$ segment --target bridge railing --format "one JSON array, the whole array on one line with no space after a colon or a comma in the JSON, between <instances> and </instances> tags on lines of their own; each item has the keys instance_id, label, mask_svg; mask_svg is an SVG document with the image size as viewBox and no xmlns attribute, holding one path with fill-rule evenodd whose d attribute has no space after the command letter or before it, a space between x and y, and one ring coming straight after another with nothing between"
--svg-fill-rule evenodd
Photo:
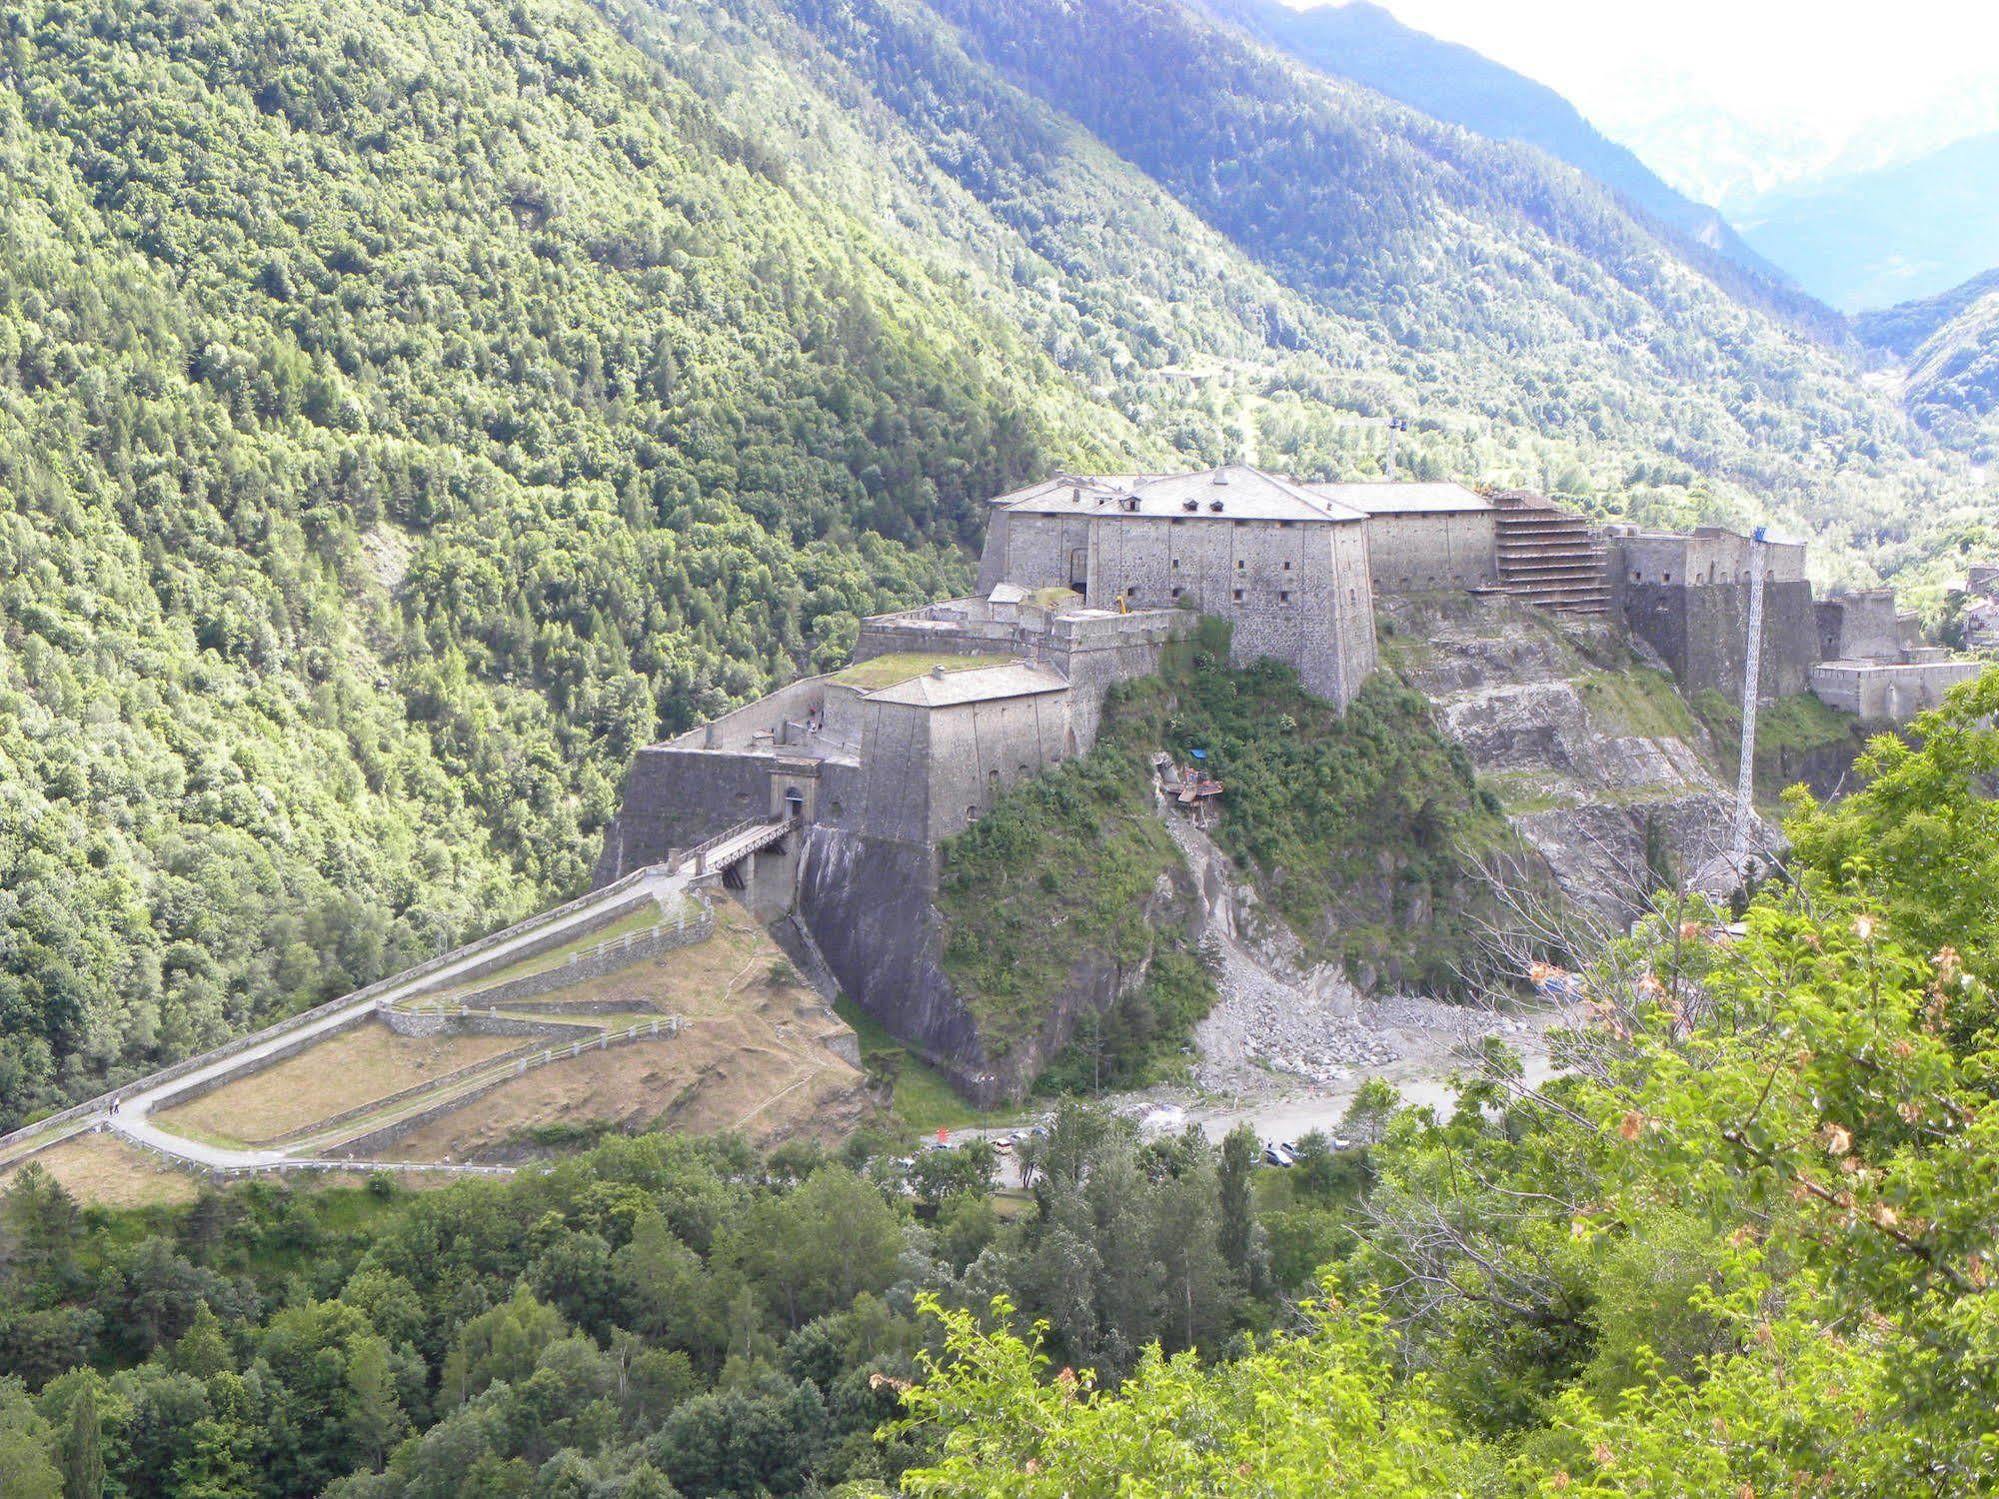
<instances>
[{"instance_id":1,"label":"bridge railing","mask_svg":"<svg viewBox=\"0 0 1999 1499\"><path fill-rule=\"evenodd\" d=\"M719 848L754 831L792 825L796 818L787 814L772 814L766 817L747 819L688 849L671 851L667 865L669 873L678 873L691 865L694 874L707 874L709 856Z\"/></svg>"}]
</instances>

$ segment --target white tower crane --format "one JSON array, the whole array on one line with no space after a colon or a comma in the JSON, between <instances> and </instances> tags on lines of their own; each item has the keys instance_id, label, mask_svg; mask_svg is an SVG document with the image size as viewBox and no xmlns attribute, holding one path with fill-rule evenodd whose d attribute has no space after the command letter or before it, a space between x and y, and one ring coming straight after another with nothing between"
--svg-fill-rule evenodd
<instances>
[{"instance_id":1,"label":"white tower crane","mask_svg":"<svg viewBox=\"0 0 1999 1499\"><path fill-rule=\"evenodd\" d=\"M1766 529L1758 526L1753 533L1750 544L1750 587L1741 716L1741 738L1730 866L1737 881L1744 879L1747 865L1749 828L1753 802L1754 764L1757 712L1760 689L1760 664L1763 627Z\"/></svg>"}]
</instances>

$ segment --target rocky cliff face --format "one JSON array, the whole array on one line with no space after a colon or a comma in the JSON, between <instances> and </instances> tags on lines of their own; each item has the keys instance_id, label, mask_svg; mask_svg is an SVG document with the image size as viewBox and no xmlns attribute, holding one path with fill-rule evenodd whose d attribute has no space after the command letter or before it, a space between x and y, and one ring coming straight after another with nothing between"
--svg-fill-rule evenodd
<instances>
[{"instance_id":1,"label":"rocky cliff face","mask_svg":"<svg viewBox=\"0 0 1999 1499\"><path fill-rule=\"evenodd\" d=\"M1059 981L1038 1000L1032 1024L1019 1030L983 1024L949 977L943 959L943 922L938 907L936 852L818 828L811 831L800 870L799 912L836 983L901 1041L948 1075L967 1099L984 1108L1024 1097L1050 1060L1070 1043L1084 1017L1108 1013L1120 997L1145 984L1156 942L1134 959L1121 962L1093 943L1080 943L1069 953ZM1204 910L1191 877L1181 868L1162 872L1143 899L1140 915L1147 933L1194 932ZM1063 933L1051 930L1046 940L1060 944Z\"/></svg>"},{"instance_id":2,"label":"rocky cliff face","mask_svg":"<svg viewBox=\"0 0 1999 1499\"><path fill-rule=\"evenodd\" d=\"M1440 724L1469 753L1484 783L1499 796L1516 831L1540 859L1564 896L1611 921L1627 918L1645 895L1668 883L1697 879L1728 848L1733 816L1733 774L1722 766L1714 742L1689 711L1657 659L1605 621L1563 620L1505 599L1436 595L1384 601L1385 658L1409 683L1433 699ZM1759 820L1752 826L1752 847L1774 848L1776 832Z\"/></svg>"}]
</instances>

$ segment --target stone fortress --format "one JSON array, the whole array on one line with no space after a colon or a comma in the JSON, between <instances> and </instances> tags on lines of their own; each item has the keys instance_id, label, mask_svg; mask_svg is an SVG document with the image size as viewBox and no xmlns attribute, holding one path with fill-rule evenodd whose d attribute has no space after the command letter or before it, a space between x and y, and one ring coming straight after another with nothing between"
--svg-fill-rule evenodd
<instances>
[{"instance_id":1,"label":"stone fortress","mask_svg":"<svg viewBox=\"0 0 1999 1499\"><path fill-rule=\"evenodd\" d=\"M994 498L975 596L864 620L849 667L800 681L692 731L639 752L597 868L600 886L644 865L665 864L748 819L783 823L790 832L726 873L746 904L903 1041L946 1067L973 1098L990 1103L1021 1084L981 1068L977 1030L944 975L934 902L942 842L976 822L1007 789L1091 748L1109 689L1159 669L1163 652L1207 615L1230 624L1232 661L1272 658L1295 667L1306 690L1344 708L1376 666L1375 597L1447 590L1508 596L1557 613L1610 616L1662 657L1686 691L1741 695L1753 540L1713 527L1675 536L1591 524L1528 491L1481 494L1455 483L1305 483L1237 465L1194 474L1061 476ZM1767 698L1808 691L1867 719L1904 720L1978 668L1923 644L1886 591L1814 599L1800 543L1765 541L1761 685Z\"/></svg>"}]
</instances>

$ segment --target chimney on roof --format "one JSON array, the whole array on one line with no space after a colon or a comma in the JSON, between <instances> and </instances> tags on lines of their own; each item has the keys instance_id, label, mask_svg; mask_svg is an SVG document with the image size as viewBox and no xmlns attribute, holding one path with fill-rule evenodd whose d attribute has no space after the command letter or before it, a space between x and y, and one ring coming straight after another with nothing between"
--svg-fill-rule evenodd
<instances>
[{"instance_id":1,"label":"chimney on roof","mask_svg":"<svg viewBox=\"0 0 1999 1499\"><path fill-rule=\"evenodd\" d=\"M1212 482L1216 485L1226 485L1229 481L1226 471L1218 470L1213 473Z\"/></svg>"},{"instance_id":2,"label":"chimney on roof","mask_svg":"<svg viewBox=\"0 0 1999 1499\"><path fill-rule=\"evenodd\" d=\"M930 674L933 678L942 679L946 674L946 670L942 664L935 664L930 670Z\"/></svg>"}]
</instances>

